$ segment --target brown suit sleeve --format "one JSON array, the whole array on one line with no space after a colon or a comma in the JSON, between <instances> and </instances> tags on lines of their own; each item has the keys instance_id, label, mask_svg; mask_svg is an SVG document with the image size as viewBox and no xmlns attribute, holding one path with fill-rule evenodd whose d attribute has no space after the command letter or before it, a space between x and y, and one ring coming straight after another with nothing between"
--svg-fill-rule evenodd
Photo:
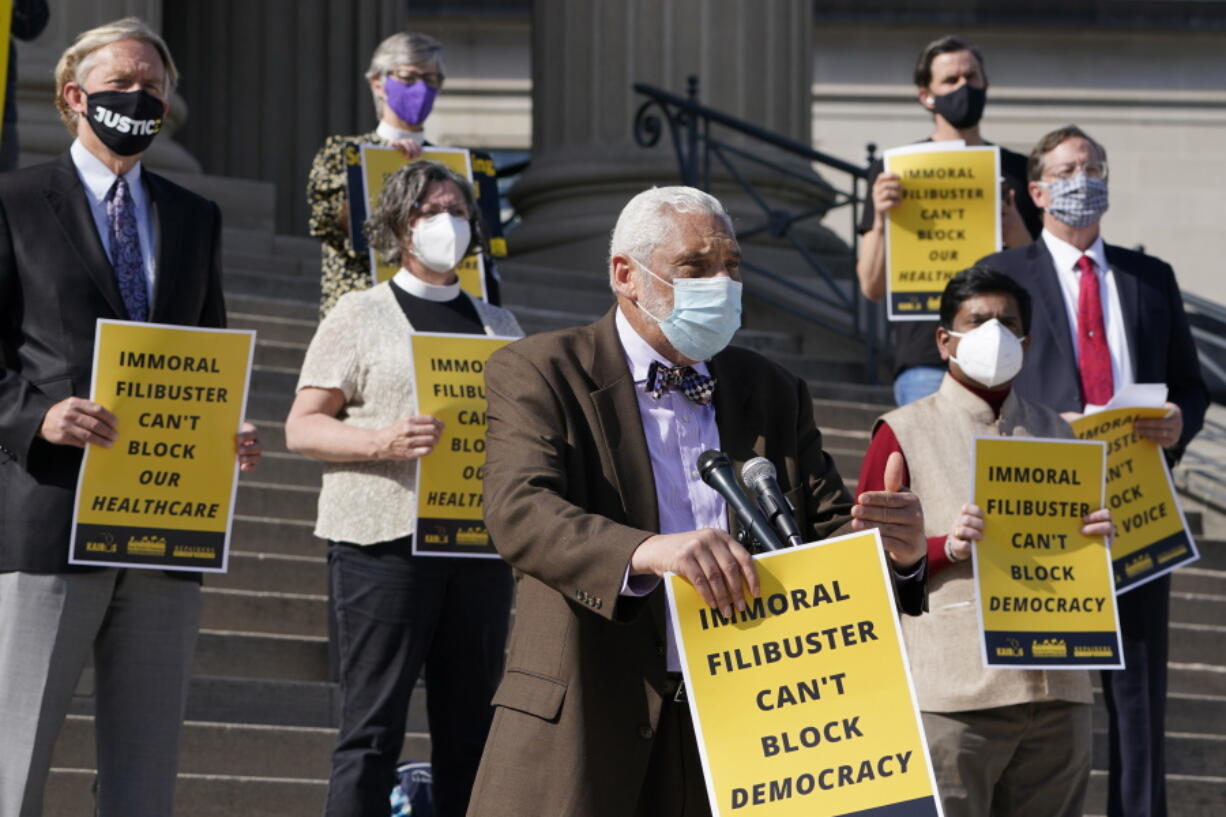
<instances>
[{"instance_id":1,"label":"brown suit sleeve","mask_svg":"<svg viewBox=\"0 0 1226 817\"><path fill-rule=\"evenodd\" d=\"M553 382L512 345L492 355L486 372L487 412L487 457L484 484L485 520L498 552L514 567L611 621L617 613L637 612L642 606L617 604L625 569L635 548L654 532L619 523L608 515L616 504L611 487L593 484L589 474L598 471L596 435L564 382Z\"/></svg>"},{"instance_id":2,"label":"brown suit sleeve","mask_svg":"<svg viewBox=\"0 0 1226 817\"><path fill-rule=\"evenodd\" d=\"M847 490L832 458L823 448L820 433L814 422L812 400L802 380L799 384L798 460L801 477L805 482L806 518L801 532L811 535L813 540L829 538L852 532L850 512L854 499ZM891 569L897 608L907 614L916 616L926 610L927 564L922 562L903 578Z\"/></svg>"}]
</instances>

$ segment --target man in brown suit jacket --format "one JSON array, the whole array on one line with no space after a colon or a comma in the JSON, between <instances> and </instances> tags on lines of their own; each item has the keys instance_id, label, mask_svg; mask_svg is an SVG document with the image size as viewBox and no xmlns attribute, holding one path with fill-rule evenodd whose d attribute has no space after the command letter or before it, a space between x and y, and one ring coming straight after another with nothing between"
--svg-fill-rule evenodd
<instances>
[{"instance_id":1,"label":"man in brown suit jacket","mask_svg":"<svg viewBox=\"0 0 1226 817\"><path fill-rule=\"evenodd\" d=\"M924 606L923 523L918 501L910 492L885 491L862 495L854 506L814 424L811 399L804 383L754 352L724 345L739 323L739 248L720 202L691 188L661 188L643 192L624 208L611 242L610 277L619 305L594 325L531 337L499 350L487 366L488 423L485 520L501 554L517 569L517 612L506 675L495 697L496 715L471 800L469 817L613 817L710 814L687 706L677 702L678 676L658 577L671 570L688 578L709 604L729 610L759 588L751 557L730 534L722 501L697 479L692 452L720 448L738 465L756 455L773 461L807 539L820 539L845 529L879 528L896 572L901 607L914 615ZM685 366L679 377L713 375L717 384L710 404L659 387L658 362Z\"/></svg>"}]
</instances>

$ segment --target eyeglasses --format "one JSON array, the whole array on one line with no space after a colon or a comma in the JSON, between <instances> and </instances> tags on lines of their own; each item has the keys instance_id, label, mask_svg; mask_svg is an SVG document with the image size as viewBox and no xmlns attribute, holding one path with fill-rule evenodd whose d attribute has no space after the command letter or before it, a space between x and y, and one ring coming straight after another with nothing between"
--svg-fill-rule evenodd
<instances>
[{"instance_id":1,"label":"eyeglasses","mask_svg":"<svg viewBox=\"0 0 1226 817\"><path fill-rule=\"evenodd\" d=\"M444 213L466 221L470 220L470 214L468 210L464 205L460 204L453 205L445 208L434 204L416 204L414 207L420 217L429 218Z\"/></svg>"},{"instance_id":2,"label":"eyeglasses","mask_svg":"<svg viewBox=\"0 0 1226 817\"><path fill-rule=\"evenodd\" d=\"M1107 163L1093 162L1083 164L1077 164L1069 163L1046 168L1043 175L1062 180L1066 180L1074 177L1083 172L1086 177L1094 179L1106 179L1108 175Z\"/></svg>"},{"instance_id":3,"label":"eyeglasses","mask_svg":"<svg viewBox=\"0 0 1226 817\"><path fill-rule=\"evenodd\" d=\"M429 87L436 90L441 88L445 78L443 74L438 72L398 71L393 71L388 74L400 82L407 85L412 85L419 81L423 82Z\"/></svg>"}]
</instances>

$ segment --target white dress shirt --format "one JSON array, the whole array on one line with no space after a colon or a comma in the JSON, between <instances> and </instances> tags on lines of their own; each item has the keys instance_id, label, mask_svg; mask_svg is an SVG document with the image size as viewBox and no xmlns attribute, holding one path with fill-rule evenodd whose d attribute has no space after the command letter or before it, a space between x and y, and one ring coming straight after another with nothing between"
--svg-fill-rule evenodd
<instances>
[{"instance_id":1,"label":"white dress shirt","mask_svg":"<svg viewBox=\"0 0 1226 817\"><path fill-rule=\"evenodd\" d=\"M1081 272L1076 264L1082 255L1089 256L1094 264L1099 283L1105 331L1111 359L1114 391L1134 382L1134 375L1115 274L1108 265L1101 236L1084 252L1044 229L1041 236L1052 258L1066 308L1074 352L1079 357L1078 312Z\"/></svg>"},{"instance_id":2,"label":"white dress shirt","mask_svg":"<svg viewBox=\"0 0 1226 817\"><path fill-rule=\"evenodd\" d=\"M110 223L106 209L106 198L118 177L100 160L86 149L79 140L74 140L70 149L70 155L84 187L87 200L101 241L108 258L114 262L109 241ZM156 252L154 237L156 233L153 210L149 197L141 179L141 162L138 161L124 176L133 202L148 295L149 310L152 315L154 286L156 278Z\"/></svg>"},{"instance_id":3,"label":"white dress shirt","mask_svg":"<svg viewBox=\"0 0 1226 817\"><path fill-rule=\"evenodd\" d=\"M654 360L671 366L634 329L619 308L615 317L617 333L633 379L643 428L649 452L655 485L661 534L679 533L705 528L728 529L726 505L722 497L701 480L696 465L698 457L707 450L720 450L720 441L713 404L698 405L677 389L668 389L658 400L644 390L650 365ZM658 586L659 577L647 575L630 576L628 567L621 594L632 596L645 596ZM670 671L680 671L680 661L669 620L666 624L667 666ZM707 364L701 361L692 367L701 374L709 376Z\"/></svg>"}]
</instances>

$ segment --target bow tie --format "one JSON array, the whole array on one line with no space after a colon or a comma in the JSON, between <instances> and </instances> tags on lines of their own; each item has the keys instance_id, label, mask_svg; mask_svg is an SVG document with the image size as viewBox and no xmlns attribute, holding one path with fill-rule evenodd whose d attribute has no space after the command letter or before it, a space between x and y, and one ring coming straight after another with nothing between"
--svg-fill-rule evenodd
<instances>
[{"instance_id":1,"label":"bow tie","mask_svg":"<svg viewBox=\"0 0 1226 817\"><path fill-rule=\"evenodd\" d=\"M688 398L697 404L704 405L711 403L716 382L716 378L706 376L699 373L690 366L670 366L654 360L650 365L644 390L658 400L670 388L677 388Z\"/></svg>"}]
</instances>

